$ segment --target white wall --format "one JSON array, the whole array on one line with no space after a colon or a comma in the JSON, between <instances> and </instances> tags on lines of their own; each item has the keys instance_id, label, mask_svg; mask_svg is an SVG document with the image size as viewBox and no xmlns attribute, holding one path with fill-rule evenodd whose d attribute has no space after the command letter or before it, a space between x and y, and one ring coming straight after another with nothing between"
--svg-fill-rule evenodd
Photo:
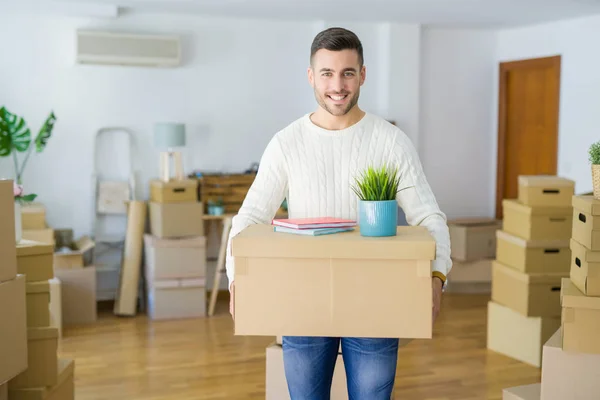
<instances>
[{"instance_id":1,"label":"white wall","mask_svg":"<svg viewBox=\"0 0 600 400\"><path fill-rule=\"evenodd\" d=\"M540 25L526 28L507 30L499 32L498 39L497 62L562 55L561 77L559 135L558 174L575 180L577 194L592 191L591 174L587 153L590 144L600 139L600 54L592 43L600 37L600 16L586 18ZM494 106L497 106L497 87L494 96ZM498 78L497 70L495 70L494 83ZM496 158L494 146L494 164Z\"/></svg>"}]
</instances>

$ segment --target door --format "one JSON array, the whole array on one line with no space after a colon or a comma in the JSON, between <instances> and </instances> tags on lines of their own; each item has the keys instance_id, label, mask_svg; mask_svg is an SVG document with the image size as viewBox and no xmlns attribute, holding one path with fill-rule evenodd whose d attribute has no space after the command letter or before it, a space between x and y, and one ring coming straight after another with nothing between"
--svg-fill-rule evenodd
<instances>
[{"instance_id":1,"label":"door","mask_svg":"<svg viewBox=\"0 0 600 400\"><path fill-rule=\"evenodd\" d=\"M503 217L502 208L502 199L518 197L518 175L557 175L557 169L559 100L561 56L551 57L500 63L499 90L498 153L497 176L496 216L499 220Z\"/></svg>"}]
</instances>

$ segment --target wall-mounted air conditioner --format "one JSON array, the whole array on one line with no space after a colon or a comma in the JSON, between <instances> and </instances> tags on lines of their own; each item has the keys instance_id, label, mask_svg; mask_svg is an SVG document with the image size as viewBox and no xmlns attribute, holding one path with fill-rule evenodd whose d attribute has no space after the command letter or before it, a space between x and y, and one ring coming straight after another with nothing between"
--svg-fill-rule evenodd
<instances>
[{"instance_id":1,"label":"wall-mounted air conditioner","mask_svg":"<svg viewBox=\"0 0 600 400\"><path fill-rule=\"evenodd\" d=\"M181 64L181 47L180 38L176 36L135 34L125 33L90 31L80 30L77 33L77 62L83 64L123 65L130 66L165 67L174 67Z\"/></svg>"}]
</instances>

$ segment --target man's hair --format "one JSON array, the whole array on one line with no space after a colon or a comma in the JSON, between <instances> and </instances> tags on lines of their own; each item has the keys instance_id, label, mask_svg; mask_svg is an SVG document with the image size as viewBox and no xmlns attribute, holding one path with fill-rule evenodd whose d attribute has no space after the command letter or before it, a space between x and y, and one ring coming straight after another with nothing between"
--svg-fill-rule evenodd
<instances>
[{"instance_id":1,"label":"man's hair","mask_svg":"<svg viewBox=\"0 0 600 400\"><path fill-rule=\"evenodd\" d=\"M346 29L338 27L332 27L321 32L316 35L311 46L311 54L310 58L311 64L314 55L318 50L323 49L334 51L339 51L348 49L357 51L359 58L359 64L362 68L364 61L362 44L356 34Z\"/></svg>"}]
</instances>

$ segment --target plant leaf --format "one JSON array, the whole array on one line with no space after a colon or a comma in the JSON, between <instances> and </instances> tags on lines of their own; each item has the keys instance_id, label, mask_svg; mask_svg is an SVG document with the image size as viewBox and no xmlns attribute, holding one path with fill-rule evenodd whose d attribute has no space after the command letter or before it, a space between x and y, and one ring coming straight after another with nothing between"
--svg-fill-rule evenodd
<instances>
[{"instance_id":1,"label":"plant leaf","mask_svg":"<svg viewBox=\"0 0 600 400\"><path fill-rule=\"evenodd\" d=\"M28 194L30 195L21 196L20 199L24 202L31 202L36 199L37 195L35 194Z\"/></svg>"},{"instance_id":2,"label":"plant leaf","mask_svg":"<svg viewBox=\"0 0 600 400\"><path fill-rule=\"evenodd\" d=\"M7 155L11 153L14 150L19 152L23 152L27 150L31 142L31 133L23 118L11 113L3 106L0 110L0 130L4 131L8 130L8 137L10 142L7 147L2 146L0 152ZM7 139L3 139L5 143Z\"/></svg>"},{"instance_id":3,"label":"plant leaf","mask_svg":"<svg viewBox=\"0 0 600 400\"><path fill-rule=\"evenodd\" d=\"M44 123L35 139L36 151L38 152L42 152L46 146L48 141L51 136L52 132L56 119L55 115L52 111Z\"/></svg>"},{"instance_id":4,"label":"plant leaf","mask_svg":"<svg viewBox=\"0 0 600 400\"><path fill-rule=\"evenodd\" d=\"M10 155L11 151L11 140L9 131L8 126L4 120L0 118L0 157L5 157Z\"/></svg>"}]
</instances>

